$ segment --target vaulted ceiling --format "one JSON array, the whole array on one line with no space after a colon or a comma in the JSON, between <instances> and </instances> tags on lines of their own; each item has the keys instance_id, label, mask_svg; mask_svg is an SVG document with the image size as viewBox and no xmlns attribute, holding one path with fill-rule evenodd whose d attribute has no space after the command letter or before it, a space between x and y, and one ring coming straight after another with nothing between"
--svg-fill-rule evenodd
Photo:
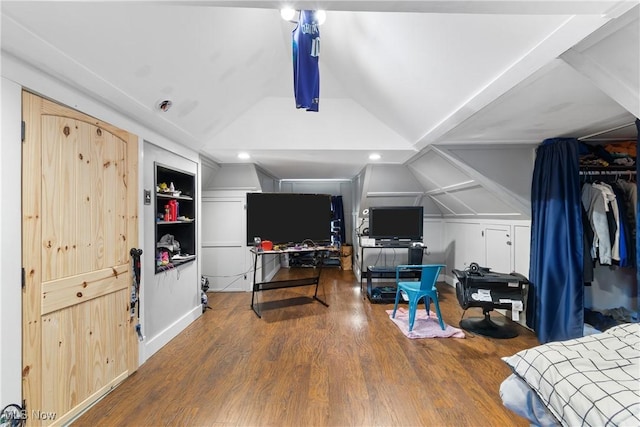
<instances>
[{"instance_id":1,"label":"vaulted ceiling","mask_svg":"<svg viewBox=\"0 0 640 427\"><path fill-rule=\"evenodd\" d=\"M103 2L9 1L2 1L2 53L31 65L136 120L165 137L190 148L219 163L238 163L237 152L249 152L253 163L278 178L352 178L364 168L373 152L379 153L383 164L404 164L421 157L432 144L535 144L548 137L585 135L629 123L640 110L631 100L612 97L571 66L582 59L577 45L612 22L638 13L638 1L292 1L287 4L299 9L326 9L328 18L321 27L320 112L296 110L293 98L291 36L295 24L280 19L280 1L179 1ZM639 56L628 58L628 79L639 79L640 50L637 25L622 33ZM169 111L161 112L157 105L166 98L174 103ZM633 128L619 130L621 138L632 137Z\"/></svg>"}]
</instances>

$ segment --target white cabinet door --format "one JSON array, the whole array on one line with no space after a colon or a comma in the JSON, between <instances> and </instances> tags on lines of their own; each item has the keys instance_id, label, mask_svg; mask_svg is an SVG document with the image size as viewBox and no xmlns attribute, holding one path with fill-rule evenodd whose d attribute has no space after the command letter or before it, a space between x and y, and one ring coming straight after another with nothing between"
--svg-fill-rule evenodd
<instances>
[{"instance_id":1,"label":"white cabinet door","mask_svg":"<svg viewBox=\"0 0 640 427\"><path fill-rule=\"evenodd\" d=\"M524 226L516 225L514 227L513 244L514 268L515 272L519 273L527 277L529 276L530 256L530 226Z\"/></svg>"},{"instance_id":2,"label":"white cabinet door","mask_svg":"<svg viewBox=\"0 0 640 427\"><path fill-rule=\"evenodd\" d=\"M513 271L512 262L512 252L511 248L512 242L510 234L510 227L498 225L496 226L488 226L484 228L485 246L485 266L496 272L509 273Z\"/></svg>"},{"instance_id":3,"label":"white cabinet door","mask_svg":"<svg viewBox=\"0 0 640 427\"><path fill-rule=\"evenodd\" d=\"M210 279L210 291L245 291L250 290L250 278L248 252L244 239L246 234L244 205L245 197L227 197L203 195L201 220L202 224L202 247L201 256L202 274Z\"/></svg>"},{"instance_id":4,"label":"white cabinet door","mask_svg":"<svg viewBox=\"0 0 640 427\"><path fill-rule=\"evenodd\" d=\"M473 262L480 264L484 261L484 244L482 236L483 229L481 223L469 223L454 222L450 223L446 223L446 235L448 243L445 251L447 255L446 263L453 268L463 270L465 269Z\"/></svg>"}]
</instances>

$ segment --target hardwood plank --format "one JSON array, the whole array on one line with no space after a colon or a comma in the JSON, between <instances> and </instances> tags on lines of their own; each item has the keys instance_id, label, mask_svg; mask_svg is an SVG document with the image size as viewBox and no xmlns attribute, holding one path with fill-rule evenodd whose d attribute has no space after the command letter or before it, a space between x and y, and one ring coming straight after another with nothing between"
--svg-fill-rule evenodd
<instances>
[{"instance_id":1,"label":"hardwood plank","mask_svg":"<svg viewBox=\"0 0 640 427\"><path fill-rule=\"evenodd\" d=\"M85 273L91 271L95 257L94 250L92 243L91 227L92 209L92 164L91 166L92 159L91 138L90 134L92 128L85 124L81 123L77 132L79 132L76 162L77 162L77 187L76 185L77 197L76 203L77 211L77 245L78 249L77 264L77 273Z\"/></svg>"},{"instance_id":2,"label":"hardwood plank","mask_svg":"<svg viewBox=\"0 0 640 427\"><path fill-rule=\"evenodd\" d=\"M42 317L42 340L43 348L53 349L50 357L42 357L42 380L43 384L42 395L42 403L41 410L46 412L63 413L62 408L59 403L62 398L57 391L58 377L60 366L59 349L58 349L61 332L60 328L61 316L61 312L59 311Z\"/></svg>"},{"instance_id":3,"label":"hardwood plank","mask_svg":"<svg viewBox=\"0 0 640 427\"><path fill-rule=\"evenodd\" d=\"M60 207L63 202L60 193L61 189L58 183L61 175L60 154L62 143L61 138L62 132L58 132L58 119L45 116L42 120L42 180L42 217L43 271L42 280L46 281L59 278L58 257L60 246Z\"/></svg>"},{"instance_id":4,"label":"hardwood plank","mask_svg":"<svg viewBox=\"0 0 640 427\"><path fill-rule=\"evenodd\" d=\"M116 162L117 164L117 144L119 140L109 133L97 127L94 131L99 135L102 135L104 147L102 164L98 166L102 168L103 196L103 229L104 259L105 265L115 265L117 257L117 249L119 247L117 228L117 201L118 180Z\"/></svg>"},{"instance_id":5,"label":"hardwood plank","mask_svg":"<svg viewBox=\"0 0 640 427\"><path fill-rule=\"evenodd\" d=\"M77 206L77 182L79 178L76 171L79 133L77 124L71 120L57 118L57 127L63 131L59 133L61 142L65 148L60 147L60 175L56 185L59 189L60 204L58 213L60 244L58 250L58 277L63 277L77 273L77 227L76 229L78 211Z\"/></svg>"},{"instance_id":6,"label":"hardwood plank","mask_svg":"<svg viewBox=\"0 0 640 427\"><path fill-rule=\"evenodd\" d=\"M107 319L108 313L106 312L107 308L104 303L105 296L99 298L93 299L86 304L90 306L90 328L89 332L90 338L90 343L88 356L90 362L89 371L86 373L91 380L90 390L100 390L109 382L107 365L105 362L107 359L107 350L106 345L107 341L106 332Z\"/></svg>"},{"instance_id":7,"label":"hardwood plank","mask_svg":"<svg viewBox=\"0 0 640 427\"><path fill-rule=\"evenodd\" d=\"M116 189L116 195L115 208L117 213L116 220L116 255L115 264L129 263L129 248L126 240L127 232L127 184L126 142L120 139L116 139L116 145L117 155L115 167L116 169L116 179L113 184Z\"/></svg>"},{"instance_id":8,"label":"hardwood plank","mask_svg":"<svg viewBox=\"0 0 640 427\"><path fill-rule=\"evenodd\" d=\"M122 265L95 271L88 273L66 277L61 279L45 282L42 283L42 314L46 314L65 307L87 301L115 291L127 288L129 285L129 267L126 263Z\"/></svg>"},{"instance_id":9,"label":"hardwood plank","mask_svg":"<svg viewBox=\"0 0 640 427\"><path fill-rule=\"evenodd\" d=\"M35 408L43 408L42 391L42 359L41 342L42 338L41 317L41 294L40 283L43 276L42 247L42 220L40 215L42 199L42 185L41 124L40 118L41 98L27 92L22 91L23 117L25 124L25 139L22 150L23 165L22 175L22 265L25 271L25 286L23 290L22 338L22 396ZM32 420L32 425L39 425L37 421Z\"/></svg>"},{"instance_id":10,"label":"hardwood plank","mask_svg":"<svg viewBox=\"0 0 640 427\"><path fill-rule=\"evenodd\" d=\"M498 391L501 381L509 375L509 369L499 358L539 344L532 332L518 325L520 336L513 339L499 340L467 334L465 339L448 338L408 340L389 319L385 310L393 308L391 304L370 304L362 295L352 272L327 267L323 272L322 282L329 308L311 300L314 286L270 290L262 293L262 320L250 309L251 293L209 293L209 304L212 308L153 356L119 386L72 424L77 426L114 425L302 426L371 425L436 425L475 426L479 425L524 426L529 424L503 407ZM446 323L457 326L462 314L452 287L439 283L441 308ZM278 278L296 277L296 269L278 272ZM470 309L464 317L478 317L482 315L479 309Z\"/></svg>"},{"instance_id":11,"label":"hardwood plank","mask_svg":"<svg viewBox=\"0 0 640 427\"><path fill-rule=\"evenodd\" d=\"M114 236L105 236L105 204L103 187L108 184L104 182L103 166L105 158L105 137L104 133L98 133L94 127L90 133L91 159L91 173L90 178L92 186L91 209L91 228L90 232L94 255L92 269L99 269L107 267L105 248L105 239L112 239Z\"/></svg>"}]
</instances>

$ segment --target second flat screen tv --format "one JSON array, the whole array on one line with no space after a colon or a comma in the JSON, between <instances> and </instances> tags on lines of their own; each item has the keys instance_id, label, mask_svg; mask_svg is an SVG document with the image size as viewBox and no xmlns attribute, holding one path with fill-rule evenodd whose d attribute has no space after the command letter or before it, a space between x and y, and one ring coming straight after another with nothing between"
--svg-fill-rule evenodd
<instances>
[{"instance_id":1,"label":"second flat screen tv","mask_svg":"<svg viewBox=\"0 0 640 427\"><path fill-rule=\"evenodd\" d=\"M374 207L370 208L369 219L369 237L380 241L389 243L410 242L423 242L423 207L420 206L400 207Z\"/></svg>"},{"instance_id":2,"label":"second flat screen tv","mask_svg":"<svg viewBox=\"0 0 640 427\"><path fill-rule=\"evenodd\" d=\"M331 241L331 196L326 194L280 193L247 193L247 245L253 245L254 237L258 237L262 240L269 240L276 244L300 244L304 243L325 244Z\"/></svg>"}]
</instances>

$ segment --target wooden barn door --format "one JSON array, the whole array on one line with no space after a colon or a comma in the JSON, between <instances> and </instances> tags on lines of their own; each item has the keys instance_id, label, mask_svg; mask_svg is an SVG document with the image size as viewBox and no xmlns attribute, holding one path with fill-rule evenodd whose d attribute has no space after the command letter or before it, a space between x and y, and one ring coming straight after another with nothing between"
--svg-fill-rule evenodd
<instances>
[{"instance_id":1,"label":"wooden barn door","mask_svg":"<svg viewBox=\"0 0 640 427\"><path fill-rule=\"evenodd\" d=\"M137 246L138 223L137 212L137 137L100 121L27 92L23 92L23 119L25 127L23 146L22 229L25 283L23 293L23 392L29 424L64 424L137 369L138 351L134 320L129 315L131 282L130 249Z\"/></svg>"}]
</instances>

